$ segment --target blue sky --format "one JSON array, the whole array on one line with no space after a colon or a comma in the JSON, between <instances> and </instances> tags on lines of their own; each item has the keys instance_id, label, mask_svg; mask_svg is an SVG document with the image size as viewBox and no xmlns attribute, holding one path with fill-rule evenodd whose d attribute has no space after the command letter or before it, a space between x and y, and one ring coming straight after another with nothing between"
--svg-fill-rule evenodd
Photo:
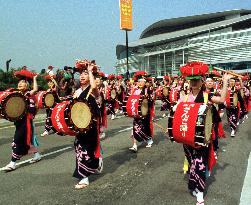
<instances>
[{"instance_id":1,"label":"blue sky","mask_svg":"<svg viewBox=\"0 0 251 205\"><path fill-rule=\"evenodd\" d=\"M31 69L39 71L49 65L53 65L57 68L62 68L66 65L73 66L76 59L83 58L92 59L96 59L97 64L101 66L102 70L107 73L114 72L114 67L116 60L116 45L125 42L125 32L119 29L119 0L0 0L0 68L5 69L5 60L12 58L10 66L15 67L26 65ZM134 27L133 31L129 32L129 41L137 40L144 29L151 24L159 20L170 18L236 9L251 9L251 0L133 0L133 21Z\"/></svg>"}]
</instances>

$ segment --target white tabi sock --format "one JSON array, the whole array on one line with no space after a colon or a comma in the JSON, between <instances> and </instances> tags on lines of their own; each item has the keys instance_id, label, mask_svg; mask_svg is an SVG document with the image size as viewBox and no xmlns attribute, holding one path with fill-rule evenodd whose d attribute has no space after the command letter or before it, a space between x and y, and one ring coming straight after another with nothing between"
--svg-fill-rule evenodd
<instances>
[{"instance_id":1,"label":"white tabi sock","mask_svg":"<svg viewBox=\"0 0 251 205\"><path fill-rule=\"evenodd\" d=\"M203 192L198 191L197 195L196 193L197 201L199 202L203 202L204 200L203 196Z\"/></svg>"},{"instance_id":2,"label":"white tabi sock","mask_svg":"<svg viewBox=\"0 0 251 205\"><path fill-rule=\"evenodd\" d=\"M16 162L11 161L9 164L9 165L13 167L14 166L16 166Z\"/></svg>"},{"instance_id":3,"label":"white tabi sock","mask_svg":"<svg viewBox=\"0 0 251 205\"><path fill-rule=\"evenodd\" d=\"M89 181L88 177L83 178L82 180L80 180L79 184L84 184L89 185Z\"/></svg>"}]
</instances>

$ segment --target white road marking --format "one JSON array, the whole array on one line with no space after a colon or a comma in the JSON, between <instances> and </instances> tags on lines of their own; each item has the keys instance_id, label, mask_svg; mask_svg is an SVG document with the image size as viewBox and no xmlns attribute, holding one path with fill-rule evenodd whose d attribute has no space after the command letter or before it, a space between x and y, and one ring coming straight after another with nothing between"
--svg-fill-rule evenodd
<instances>
[{"instance_id":1,"label":"white road marking","mask_svg":"<svg viewBox=\"0 0 251 205\"><path fill-rule=\"evenodd\" d=\"M245 179L244 177L244 181L241 194L240 203L239 205L250 205L251 203L251 151L249 156L248 163Z\"/></svg>"},{"instance_id":2,"label":"white road marking","mask_svg":"<svg viewBox=\"0 0 251 205\"><path fill-rule=\"evenodd\" d=\"M0 130L11 128L14 128L16 126L13 125L9 125L11 126L1 127ZM41 123L41 122L45 122L45 120L41 120L43 121L38 121L34 123L35 125Z\"/></svg>"},{"instance_id":3,"label":"white road marking","mask_svg":"<svg viewBox=\"0 0 251 205\"><path fill-rule=\"evenodd\" d=\"M129 127L127 128L126 128L122 130L118 131L118 133L124 132L125 131L130 130L134 127Z\"/></svg>"},{"instance_id":4,"label":"white road marking","mask_svg":"<svg viewBox=\"0 0 251 205\"><path fill-rule=\"evenodd\" d=\"M125 117L124 115L120 116L116 116L115 119L119 119Z\"/></svg>"},{"instance_id":5,"label":"white road marking","mask_svg":"<svg viewBox=\"0 0 251 205\"><path fill-rule=\"evenodd\" d=\"M47 156L52 155L59 152L65 151L65 150L73 148L72 146L69 146L64 148L51 152L41 155L42 158ZM33 159L31 158L26 160L25 160L15 164L18 165L16 166L21 165L27 163L28 163ZM1 169L0 167L0 171L4 168L3 166Z\"/></svg>"}]
</instances>

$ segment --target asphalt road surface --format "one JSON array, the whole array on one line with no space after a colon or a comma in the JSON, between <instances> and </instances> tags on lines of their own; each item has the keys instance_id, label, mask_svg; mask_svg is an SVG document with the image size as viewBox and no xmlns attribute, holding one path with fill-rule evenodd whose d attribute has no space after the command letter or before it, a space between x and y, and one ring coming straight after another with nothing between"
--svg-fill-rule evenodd
<instances>
[{"instance_id":1,"label":"asphalt road surface","mask_svg":"<svg viewBox=\"0 0 251 205\"><path fill-rule=\"evenodd\" d=\"M74 138L67 136L58 136L54 134L44 137L38 137L40 144L40 152L45 155L40 162L34 164L30 164L24 161L29 159L33 156L26 156L21 159L21 163L15 171L7 173L0 171L0 204L36 205L61 204L59 205L106 204L152 204L157 205L161 204L174 205L195 205L197 199L190 195L187 189L187 178L182 171L184 156L182 145L177 143L171 143L167 136L158 128L155 125L154 138L154 144L152 148L145 148L145 144L141 144L136 154L129 151L128 149L131 145L130 133L131 134L132 119L122 116L114 120L109 120L109 127L106 133L106 137L102 142L104 153L103 157L104 161L104 169L101 175L92 175L90 178L90 186L82 190L74 190L74 185L78 182L72 176L75 164L75 157L73 147ZM227 128L227 138L220 140L220 149L218 159L218 163L207 183L205 202L206 205L238 205L240 200L244 180L246 172L248 159L251 148L251 129L250 125L251 117L244 122L246 123L241 124L235 138L229 137L229 129ZM11 144L14 133L14 128L0 128L0 168L9 163L11 156ZM162 118L162 113L157 111L156 116L160 125L167 128L167 118ZM41 123L36 125L37 134L40 135L43 131L43 127Z\"/></svg>"}]
</instances>

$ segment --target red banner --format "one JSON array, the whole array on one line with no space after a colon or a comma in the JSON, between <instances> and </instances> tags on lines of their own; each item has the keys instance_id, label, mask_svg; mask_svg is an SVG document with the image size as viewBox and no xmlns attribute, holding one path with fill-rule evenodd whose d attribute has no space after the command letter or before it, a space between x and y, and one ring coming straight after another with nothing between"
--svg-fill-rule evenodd
<instances>
[{"instance_id":1,"label":"red banner","mask_svg":"<svg viewBox=\"0 0 251 205\"><path fill-rule=\"evenodd\" d=\"M139 101L141 96L139 95L131 95L128 99L126 106L127 115L130 117L137 117L138 115L138 111Z\"/></svg>"},{"instance_id":2,"label":"red banner","mask_svg":"<svg viewBox=\"0 0 251 205\"><path fill-rule=\"evenodd\" d=\"M174 103L178 101L178 93L180 91L176 88L171 88L170 94L169 97L169 101L172 103Z\"/></svg>"},{"instance_id":3,"label":"red banner","mask_svg":"<svg viewBox=\"0 0 251 205\"><path fill-rule=\"evenodd\" d=\"M196 103L182 102L178 104L178 105L175 112L173 122L173 136L175 141L178 142L192 146L194 146L195 127L197 119L199 109L202 104L203 103Z\"/></svg>"},{"instance_id":4,"label":"red banner","mask_svg":"<svg viewBox=\"0 0 251 205\"><path fill-rule=\"evenodd\" d=\"M132 21L132 0L120 0L120 29L123 30L132 30L133 26Z\"/></svg>"}]
</instances>

